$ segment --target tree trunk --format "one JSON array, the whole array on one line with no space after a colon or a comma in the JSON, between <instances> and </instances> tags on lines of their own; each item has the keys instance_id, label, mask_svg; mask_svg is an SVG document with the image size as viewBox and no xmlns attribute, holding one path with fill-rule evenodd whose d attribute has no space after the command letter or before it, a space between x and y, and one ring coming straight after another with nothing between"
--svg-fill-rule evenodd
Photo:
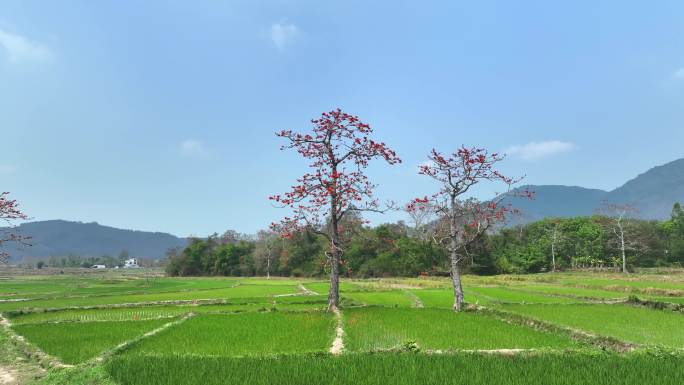
<instances>
[{"instance_id":1,"label":"tree trunk","mask_svg":"<svg viewBox=\"0 0 684 385\"><path fill-rule=\"evenodd\" d=\"M454 294L454 303L453 310L459 313L462 309L463 298L464 298L461 281L460 262L461 257L458 253L459 248L458 237L458 228L456 214L456 199L455 195L451 195L450 222L450 247L449 247L451 263L451 272Z\"/></svg>"},{"instance_id":2,"label":"tree trunk","mask_svg":"<svg viewBox=\"0 0 684 385\"><path fill-rule=\"evenodd\" d=\"M337 309L339 305L339 271L340 257L339 238L337 204L336 196L333 194L331 197L331 210L330 214L331 222L331 241L330 260L331 264L330 285L328 296L328 311L333 311Z\"/></svg>"},{"instance_id":3,"label":"tree trunk","mask_svg":"<svg viewBox=\"0 0 684 385\"><path fill-rule=\"evenodd\" d=\"M556 271L555 252L555 239L552 242L551 248L552 256L552 272L554 272ZM553 237L555 238L555 236Z\"/></svg>"},{"instance_id":4,"label":"tree trunk","mask_svg":"<svg viewBox=\"0 0 684 385\"><path fill-rule=\"evenodd\" d=\"M456 312L460 312L463 307L463 300L464 298L461 281L460 262L460 256L453 250L451 258L451 272L454 294L454 301L453 310Z\"/></svg>"},{"instance_id":5,"label":"tree trunk","mask_svg":"<svg viewBox=\"0 0 684 385\"><path fill-rule=\"evenodd\" d=\"M627 269L626 258L626 253L625 238L624 229L622 223L622 217L619 217L617 221L617 226L619 233L617 234L619 238L620 242L620 248L622 260L622 272L626 274L628 273Z\"/></svg>"},{"instance_id":6,"label":"tree trunk","mask_svg":"<svg viewBox=\"0 0 684 385\"><path fill-rule=\"evenodd\" d=\"M270 254L267 260L267 279L270 279Z\"/></svg>"},{"instance_id":7,"label":"tree trunk","mask_svg":"<svg viewBox=\"0 0 684 385\"><path fill-rule=\"evenodd\" d=\"M328 295L328 310L332 311L338 308L339 304L339 253L337 250L333 250L331 254L331 264L330 283L330 287Z\"/></svg>"},{"instance_id":8,"label":"tree trunk","mask_svg":"<svg viewBox=\"0 0 684 385\"><path fill-rule=\"evenodd\" d=\"M622 261L622 272L626 274L628 273L626 261L625 241L624 240L624 232L621 227L620 234L620 239L621 245L620 245Z\"/></svg>"}]
</instances>

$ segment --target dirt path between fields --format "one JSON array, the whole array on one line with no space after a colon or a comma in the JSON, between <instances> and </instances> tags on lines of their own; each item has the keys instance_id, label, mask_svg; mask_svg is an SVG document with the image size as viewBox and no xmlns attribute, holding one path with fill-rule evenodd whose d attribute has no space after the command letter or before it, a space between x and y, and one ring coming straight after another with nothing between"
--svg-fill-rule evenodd
<instances>
[{"instance_id":1,"label":"dirt path between fields","mask_svg":"<svg viewBox=\"0 0 684 385\"><path fill-rule=\"evenodd\" d=\"M24 298L17 298L15 299L1 299L0 302L1 303L21 302L28 301L32 299Z\"/></svg>"},{"instance_id":2,"label":"dirt path between fields","mask_svg":"<svg viewBox=\"0 0 684 385\"><path fill-rule=\"evenodd\" d=\"M343 327L342 315L339 309L335 308L333 311L337 320L336 335L334 340L330 349L330 353L334 355L341 355L344 349L343 336L344 332Z\"/></svg>"},{"instance_id":3,"label":"dirt path between fields","mask_svg":"<svg viewBox=\"0 0 684 385\"><path fill-rule=\"evenodd\" d=\"M424 308L424 305L418 296L414 293L408 290L404 290L404 293L411 298L414 304L414 306L412 307L419 308Z\"/></svg>"},{"instance_id":4,"label":"dirt path between fields","mask_svg":"<svg viewBox=\"0 0 684 385\"><path fill-rule=\"evenodd\" d=\"M31 378L38 378L45 374L45 365L50 365L54 362L43 360L49 357L36 348L31 347L23 338L15 333L11 328L11 322L0 313L0 331L3 335L3 341L5 344L0 347L0 352L2 363L0 366L0 385L15 385L20 384Z\"/></svg>"},{"instance_id":5,"label":"dirt path between fields","mask_svg":"<svg viewBox=\"0 0 684 385\"><path fill-rule=\"evenodd\" d=\"M0 385L13 385L18 383L17 380L15 373L11 370L4 367L0 366Z\"/></svg>"},{"instance_id":6,"label":"dirt path between fields","mask_svg":"<svg viewBox=\"0 0 684 385\"><path fill-rule=\"evenodd\" d=\"M488 354L494 355L498 355L513 356L518 354L538 352L540 349L529 348L525 349L515 348L509 348L507 349L470 349L458 350L458 352L465 353ZM430 354L450 354L454 351L445 350L447 351L439 350L425 350L425 353Z\"/></svg>"},{"instance_id":7,"label":"dirt path between fields","mask_svg":"<svg viewBox=\"0 0 684 385\"><path fill-rule=\"evenodd\" d=\"M0 385L6 385L17 384L16 373L12 370L3 366L0 366ZM10 325L9 321L0 314L0 325L1 327L9 329Z\"/></svg>"},{"instance_id":8,"label":"dirt path between fields","mask_svg":"<svg viewBox=\"0 0 684 385\"><path fill-rule=\"evenodd\" d=\"M298 286L301 291L305 293L305 295L320 295L320 294L307 288L302 284L300 283Z\"/></svg>"},{"instance_id":9,"label":"dirt path between fields","mask_svg":"<svg viewBox=\"0 0 684 385\"><path fill-rule=\"evenodd\" d=\"M136 344L143 340L156 335L172 327L174 327L186 321L191 318L193 318L196 314L191 312L180 318L176 320L162 325L140 336L124 342L113 348L102 353L89 361L100 362L105 361L109 357L120 351L124 350L135 344Z\"/></svg>"},{"instance_id":10,"label":"dirt path between fields","mask_svg":"<svg viewBox=\"0 0 684 385\"><path fill-rule=\"evenodd\" d=\"M14 332L11 328L11 321L0 314L0 326L4 328L9 337L15 341L21 346L20 349L24 351L24 355L35 358L43 368L48 366L56 368L69 367L73 367L73 365L62 363L59 359L44 352L36 346L31 344L22 336Z\"/></svg>"}]
</instances>

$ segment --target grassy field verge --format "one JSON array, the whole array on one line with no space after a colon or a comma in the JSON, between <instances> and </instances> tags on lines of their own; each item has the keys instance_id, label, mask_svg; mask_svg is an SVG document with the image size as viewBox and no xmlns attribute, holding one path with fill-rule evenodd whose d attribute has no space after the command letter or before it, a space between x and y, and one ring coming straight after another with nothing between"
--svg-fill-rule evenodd
<instances>
[{"instance_id":1,"label":"grassy field verge","mask_svg":"<svg viewBox=\"0 0 684 385\"><path fill-rule=\"evenodd\" d=\"M684 360L680 357L657 357L645 355L562 355L548 354L532 356L506 356L466 354L454 355L432 355L405 353L401 354L354 354L336 357L324 356L292 356L272 358L250 358L236 359L215 357L128 355L117 357L105 367L121 385L156 385L189 384L215 385L238 384L263 385L277 384L318 385L322 384L343 385L399 385L430 384L475 385L486 384L509 385L568 385L581 384L604 385L642 385L646 384L677 385L684 383Z\"/></svg>"}]
</instances>

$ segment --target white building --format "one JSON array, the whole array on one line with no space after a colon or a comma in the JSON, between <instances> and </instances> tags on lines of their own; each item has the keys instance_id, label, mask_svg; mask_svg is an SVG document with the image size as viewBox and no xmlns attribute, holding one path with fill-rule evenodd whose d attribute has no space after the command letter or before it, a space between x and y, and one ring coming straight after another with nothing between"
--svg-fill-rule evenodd
<instances>
[{"instance_id":1,"label":"white building","mask_svg":"<svg viewBox=\"0 0 684 385\"><path fill-rule=\"evenodd\" d=\"M138 268L140 267L136 258L130 258L126 260L125 259L123 267L126 268Z\"/></svg>"}]
</instances>

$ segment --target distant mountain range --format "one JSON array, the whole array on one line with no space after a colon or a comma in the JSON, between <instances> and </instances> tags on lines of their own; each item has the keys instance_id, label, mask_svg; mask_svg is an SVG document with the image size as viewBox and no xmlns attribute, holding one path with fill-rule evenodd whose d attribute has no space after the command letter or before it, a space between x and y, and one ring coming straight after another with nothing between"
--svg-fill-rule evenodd
<instances>
[{"instance_id":1,"label":"distant mountain range","mask_svg":"<svg viewBox=\"0 0 684 385\"><path fill-rule=\"evenodd\" d=\"M535 192L534 200L515 199L511 201L512 205L522 210L521 222L528 222L548 217L565 217L591 215L606 201L617 204L634 204L639 210L641 217L645 219L665 219L670 217L672 207L675 202L684 202L684 159L680 159L661 166L655 167L629 181L617 189L609 191L572 186L550 185L535 185L525 186ZM18 249L7 248L13 260L17 261L24 257L39 258L70 255L89 256L117 255L123 250L127 250L131 257L162 258L168 249L185 246L189 240L165 233L124 230L92 223L73 222L61 220L52 220L21 224L18 229L22 235L31 236L32 246Z\"/></svg>"},{"instance_id":2,"label":"distant mountain range","mask_svg":"<svg viewBox=\"0 0 684 385\"><path fill-rule=\"evenodd\" d=\"M38 258L73 255L88 257L97 257L105 255L116 257L122 250L126 250L131 257L148 258L158 259L162 257L169 248L184 247L187 243L187 239L164 233L127 230L104 226L97 223L87 223L58 220L49 220L21 224L17 229L21 235L30 236L31 247L7 248L13 261L18 261L25 257Z\"/></svg>"},{"instance_id":3,"label":"distant mountain range","mask_svg":"<svg viewBox=\"0 0 684 385\"><path fill-rule=\"evenodd\" d=\"M615 204L633 204L639 211L639 216L644 219L666 219L670 217L674 202L684 202L684 158L651 169L639 175L615 190L609 191L572 186L552 185L535 185L523 186L535 192L534 200L516 199L511 200L512 205L522 211L522 222L528 222L548 217L562 217L592 215L605 201Z\"/></svg>"}]
</instances>

